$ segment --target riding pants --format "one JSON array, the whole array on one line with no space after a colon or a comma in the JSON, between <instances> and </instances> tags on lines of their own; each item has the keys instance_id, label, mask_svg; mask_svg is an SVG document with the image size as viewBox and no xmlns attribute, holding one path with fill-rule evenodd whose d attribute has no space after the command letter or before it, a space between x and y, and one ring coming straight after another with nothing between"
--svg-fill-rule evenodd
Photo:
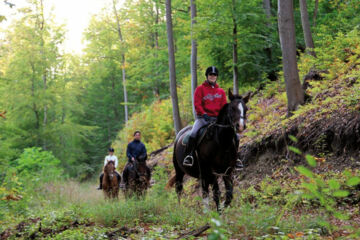
<instances>
[{"instance_id":1,"label":"riding pants","mask_svg":"<svg viewBox=\"0 0 360 240\"><path fill-rule=\"evenodd\" d=\"M210 117L211 120L209 122L205 120L202 116L197 116L197 117L192 128L190 137L192 138L196 138L198 132L200 128L201 128L206 125L208 125L211 121L215 121L217 119L213 117Z\"/></svg>"}]
</instances>

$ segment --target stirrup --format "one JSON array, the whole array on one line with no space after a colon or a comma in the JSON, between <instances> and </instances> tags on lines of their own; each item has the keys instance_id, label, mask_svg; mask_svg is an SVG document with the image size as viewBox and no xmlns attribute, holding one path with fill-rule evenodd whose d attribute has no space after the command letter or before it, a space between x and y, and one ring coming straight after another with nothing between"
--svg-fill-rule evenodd
<instances>
[{"instance_id":1,"label":"stirrup","mask_svg":"<svg viewBox=\"0 0 360 240\"><path fill-rule=\"evenodd\" d=\"M235 170L241 170L245 167L244 166L241 160L239 159L236 160Z\"/></svg>"},{"instance_id":2,"label":"stirrup","mask_svg":"<svg viewBox=\"0 0 360 240\"><path fill-rule=\"evenodd\" d=\"M186 156L183 162L184 167L185 166L189 166L189 167L193 166L193 162L194 162L193 156L189 154L189 155ZM187 163L188 160L190 163Z\"/></svg>"}]
</instances>

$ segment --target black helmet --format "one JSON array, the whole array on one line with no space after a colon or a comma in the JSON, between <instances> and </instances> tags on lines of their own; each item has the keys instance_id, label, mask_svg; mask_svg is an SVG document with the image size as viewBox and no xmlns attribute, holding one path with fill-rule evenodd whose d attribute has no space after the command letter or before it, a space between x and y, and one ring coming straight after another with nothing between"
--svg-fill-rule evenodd
<instances>
[{"instance_id":1,"label":"black helmet","mask_svg":"<svg viewBox=\"0 0 360 240\"><path fill-rule=\"evenodd\" d=\"M206 78L209 74L214 74L218 75L219 73L218 69L214 66L211 66L207 68L205 74Z\"/></svg>"},{"instance_id":2,"label":"black helmet","mask_svg":"<svg viewBox=\"0 0 360 240\"><path fill-rule=\"evenodd\" d=\"M108 151L110 152L114 152L114 148L109 148Z\"/></svg>"}]
</instances>

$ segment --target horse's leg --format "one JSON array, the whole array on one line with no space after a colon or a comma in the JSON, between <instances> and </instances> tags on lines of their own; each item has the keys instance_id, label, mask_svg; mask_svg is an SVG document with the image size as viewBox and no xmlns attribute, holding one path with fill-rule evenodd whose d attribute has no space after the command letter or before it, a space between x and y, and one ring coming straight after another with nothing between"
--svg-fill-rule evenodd
<instances>
[{"instance_id":1,"label":"horse's leg","mask_svg":"<svg viewBox=\"0 0 360 240\"><path fill-rule=\"evenodd\" d=\"M178 165L178 163L175 158L175 155L173 161L174 164L176 176L175 174L175 190L177 194L178 198L178 202L180 205L180 200L183 189L183 178L185 174L184 173L180 168Z\"/></svg>"},{"instance_id":2,"label":"horse's leg","mask_svg":"<svg viewBox=\"0 0 360 240\"><path fill-rule=\"evenodd\" d=\"M204 207L207 209L209 209L209 182L203 179L201 179L201 182L202 194Z\"/></svg>"},{"instance_id":3,"label":"horse's leg","mask_svg":"<svg viewBox=\"0 0 360 240\"><path fill-rule=\"evenodd\" d=\"M220 191L218 182L217 177L214 176L212 188L213 194L213 200L215 201L217 210L219 213L220 207L219 209L219 204L221 193Z\"/></svg>"},{"instance_id":4,"label":"horse's leg","mask_svg":"<svg viewBox=\"0 0 360 240\"><path fill-rule=\"evenodd\" d=\"M223 178L225 186L226 192L226 197L224 205L224 207L228 207L230 204L233 198L233 183L232 176L230 175L228 176L224 176Z\"/></svg>"}]
</instances>

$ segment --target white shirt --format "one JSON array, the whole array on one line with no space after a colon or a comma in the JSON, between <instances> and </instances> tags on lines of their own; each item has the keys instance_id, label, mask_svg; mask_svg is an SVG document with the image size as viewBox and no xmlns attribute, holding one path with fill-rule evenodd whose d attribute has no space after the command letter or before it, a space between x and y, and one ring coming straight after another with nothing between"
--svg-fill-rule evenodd
<instances>
[{"instance_id":1,"label":"white shirt","mask_svg":"<svg viewBox=\"0 0 360 240\"><path fill-rule=\"evenodd\" d=\"M109 162L107 161L114 161L115 163L115 168L117 168L118 162L118 158L114 155L109 155L105 157L104 166Z\"/></svg>"}]
</instances>

